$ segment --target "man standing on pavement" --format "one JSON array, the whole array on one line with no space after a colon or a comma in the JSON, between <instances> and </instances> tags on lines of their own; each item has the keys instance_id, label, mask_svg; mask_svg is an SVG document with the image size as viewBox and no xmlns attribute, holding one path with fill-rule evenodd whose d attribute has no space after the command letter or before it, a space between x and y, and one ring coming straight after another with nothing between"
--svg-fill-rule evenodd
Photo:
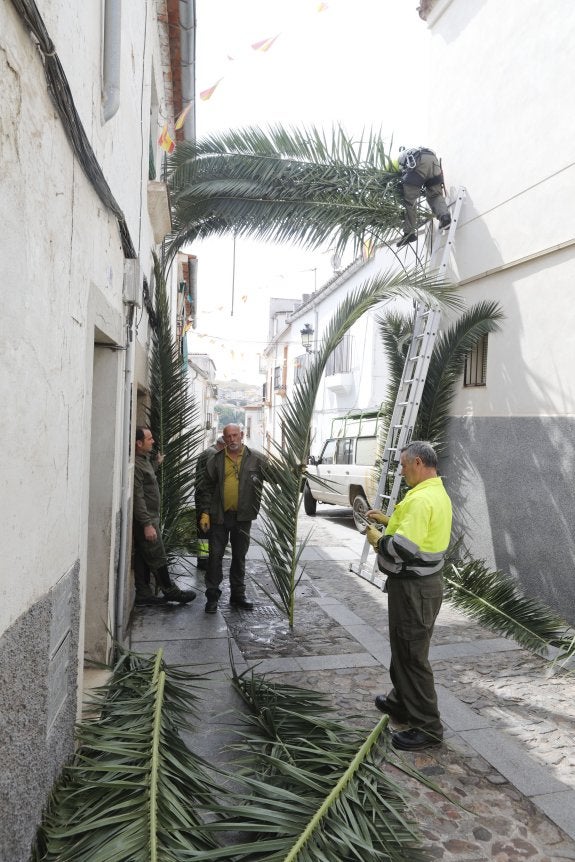
<instances>
[{"instance_id":1,"label":"man standing on pavement","mask_svg":"<svg viewBox=\"0 0 575 862\"><path fill-rule=\"evenodd\" d=\"M386 590L388 597L389 634L391 649L390 675L393 687L388 695L378 695L374 703L379 710L410 726L408 730L392 733L392 746L402 750L419 750L440 744L443 736L432 672L428 657L434 624L442 603L443 585L441 570L450 539L452 518L451 502L437 473L437 455L429 442L414 441L402 450L400 460L403 476L410 489L389 517L375 510L367 511L367 517L386 525L384 536L374 527L368 527L366 536L378 555L378 566L387 575Z\"/></svg>"},{"instance_id":2,"label":"man standing on pavement","mask_svg":"<svg viewBox=\"0 0 575 862\"><path fill-rule=\"evenodd\" d=\"M225 446L224 438L220 435L212 446L209 447L199 454L196 461L194 498L198 531L198 549L197 562L196 566L198 570L206 570L208 562L209 540L209 533L203 532L200 527L201 509L201 494L202 486L205 476L205 470L208 459L217 452L222 450ZM201 544L201 554L200 551L200 542Z\"/></svg>"},{"instance_id":3,"label":"man standing on pavement","mask_svg":"<svg viewBox=\"0 0 575 862\"><path fill-rule=\"evenodd\" d=\"M205 577L206 589L206 613L216 613L221 592L220 586L223 579L222 563L228 539L231 543L232 557L229 575L230 583L230 604L234 607L245 610L253 610L253 603L246 598L245 587L245 561L250 542L251 523L258 515L265 476L266 458L261 454L243 445L243 433L237 424L227 424L222 431L226 449L216 453L207 461L204 480L202 484L200 528L205 532L210 531L210 544L208 566Z\"/></svg>"},{"instance_id":4,"label":"man standing on pavement","mask_svg":"<svg viewBox=\"0 0 575 862\"><path fill-rule=\"evenodd\" d=\"M183 604L190 602L197 596L193 590L182 590L172 583L169 575L166 555L160 529L160 492L153 464L149 458L155 441L149 428L136 427L133 514L134 553L134 569L137 605L151 605L174 601ZM163 596L157 596L152 589L150 583L150 571L154 574L155 579L162 592ZM156 467L162 463L164 455L160 454L155 458Z\"/></svg>"}]
</instances>

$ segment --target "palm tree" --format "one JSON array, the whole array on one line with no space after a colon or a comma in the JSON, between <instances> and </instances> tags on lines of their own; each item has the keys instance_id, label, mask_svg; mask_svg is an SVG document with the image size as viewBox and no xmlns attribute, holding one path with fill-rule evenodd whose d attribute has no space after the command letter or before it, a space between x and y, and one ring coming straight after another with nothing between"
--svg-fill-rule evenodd
<instances>
[{"instance_id":1,"label":"palm tree","mask_svg":"<svg viewBox=\"0 0 575 862\"><path fill-rule=\"evenodd\" d=\"M505 317L498 303L493 301L484 301L476 304L462 313L452 325L438 335L430 361L413 435L413 439L430 440L439 454L445 451L450 410L468 353L484 335L498 331L500 322ZM379 328L390 366L390 379L384 411L384 415L389 417L396 399L414 325L414 315L390 312L378 319Z\"/></svg>"},{"instance_id":2,"label":"palm tree","mask_svg":"<svg viewBox=\"0 0 575 862\"><path fill-rule=\"evenodd\" d=\"M196 457L195 453L202 439L202 430L197 426L198 411L188 387L187 370L184 366L177 341L173 339L170 326L170 317L165 278L158 258L154 254L154 268L156 293L155 322L150 368L150 405L148 411L148 421L159 450L166 456L157 473L161 499L160 523L166 552L170 561L183 551L192 552L191 543L195 534L195 519L189 515Z\"/></svg>"},{"instance_id":3,"label":"palm tree","mask_svg":"<svg viewBox=\"0 0 575 862\"><path fill-rule=\"evenodd\" d=\"M281 409L282 446L274 444L267 482L264 486L262 501L263 536L259 541L265 550L269 572L278 594L277 598L270 594L270 598L287 616L291 628L294 622L295 592L300 561L306 540L298 543L297 518L303 492L303 481L309 454L311 421L318 389L328 358L352 324L377 303L395 297L411 297L429 304L440 301L445 305L457 305L453 289L432 280L417 272L402 272L373 278L349 294L336 311L326 330L318 351L303 377L296 382L291 396Z\"/></svg>"},{"instance_id":4,"label":"palm tree","mask_svg":"<svg viewBox=\"0 0 575 862\"><path fill-rule=\"evenodd\" d=\"M398 190L399 172L378 133L366 132L361 141L353 141L341 127L334 127L329 135L314 127L290 129L277 125L268 129L250 128L211 135L195 143L180 143L170 161L170 184L174 216L171 255L183 245L199 238L230 233L279 242L292 242L313 250L329 243L338 254L350 244L357 252L367 240L385 242L403 226L403 207Z\"/></svg>"}]
</instances>

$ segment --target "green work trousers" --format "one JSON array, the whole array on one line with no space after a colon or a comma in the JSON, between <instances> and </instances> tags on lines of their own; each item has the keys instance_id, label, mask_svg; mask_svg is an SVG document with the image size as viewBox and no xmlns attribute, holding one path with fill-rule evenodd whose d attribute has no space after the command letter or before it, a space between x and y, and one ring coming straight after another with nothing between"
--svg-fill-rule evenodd
<instances>
[{"instance_id":1,"label":"green work trousers","mask_svg":"<svg viewBox=\"0 0 575 862\"><path fill-rule=\"evenodd\" d=\"M443 735L443 728L440 720L432 670L428 658L430 643L435 621L441 607L443 594L443 580L440 574L410 578L401 575L387 578L389 633L391 648L390 676L394 687L388 696L388 701L409 716L409 726L441 738Z\"/></svg>"}]
</instances>

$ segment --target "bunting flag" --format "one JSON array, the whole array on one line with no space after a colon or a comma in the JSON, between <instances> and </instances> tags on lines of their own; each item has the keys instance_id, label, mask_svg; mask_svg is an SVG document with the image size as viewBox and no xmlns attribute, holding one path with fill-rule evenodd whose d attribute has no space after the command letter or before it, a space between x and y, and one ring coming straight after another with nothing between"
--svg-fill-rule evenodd
<instances>
[{"instance_id":1,"label":"bunting flag","mask_svg":"<svg viewBox=\"0 0 575 862\"><path fill-rule=\"evenodd\" d=\"M251 44L252 50L264 53L270 50L270 49L282 33L280 32L274 36L263 39ZM219 84L223 80L222 76L214 85L200 92L199 97L202 101L207 101L211 98ZM327 2L318 2L315 6L315 13L322 13L331 8ZM236 57L228 53L226 56L227 61L232 62L236 60ZM186 112L182 112L177 122L183 121ZM181 125L176 125L176 129L182 128Z\"/></svg>"},{"instance_id":2,"label":"bunting flag","mask_svg":"<svg viewBox=\"0 0 575 862\"><path fill-rule=\"evenodd\" d=\"M221 82L222 78L220 78L213 86L204 90L200 92L199 96L201 100L205 101L209 100L215 91L220 82Z\"/></svg>"},{"instance_id":3,"label":"bunting flag","mask_svg":"<svg viewBox=\"0 0 575 862\"><path fill-rule=\"evenodd\" d=\"M176 120L175 125L175 130L178 130L182 128L184 124L187 115L191 109L192 105L191 101L180 114Z\"/></svg>"},{"instance_id":4,"label":"bunting flag","mask_svg":"<svg viewBox=\"0 0 575 862\"><path fill-rule=\"evenodd\" d=\"M169 154L173 153L175 147L175 143L169 134L167 124L164 124L162 131L158 139L158 143L162 149L163 149Z\"/></svg>"},{"instance_id":5,"label":"bunting flag","mask_svg":"<svg viewBox=\"0 0 575 862\"><path fill-rule=\"evenodd\" d=\"M279 36L281 34L277 33L274 37L269 37L252 44L251 46L253 50L264 52L267 52L272 46Z\"/></svg>"}]
</instances>

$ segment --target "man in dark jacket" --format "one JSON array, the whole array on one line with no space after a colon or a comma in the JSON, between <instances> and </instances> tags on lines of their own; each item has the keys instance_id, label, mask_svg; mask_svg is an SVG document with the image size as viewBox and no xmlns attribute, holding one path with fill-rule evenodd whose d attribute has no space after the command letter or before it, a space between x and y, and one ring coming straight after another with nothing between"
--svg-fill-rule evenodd
<instances>
[{"instance_id":1,"label":"man in dark jacket","mask_svg":"<svg viewBox=\"0 0 575 862\"><path fill-rule=\"evenodd\" d=\"M150 429L138 426L136 430L133 507L134 570L136 593L136 605L150 605L172 601L184 604L190 602L197 596L193 590L182 590L173 584L169 575L166 555L160 529L160 493L154 467L150 459L154 440ZM156 596L150 585L150 571L154 574L155 579L162 592L163 596ZM163 460L163 455L158 455L155 461L157 467Z\"/></svg>"},{"instance_id":2,"label":"man in dark jacket","mask_svg":"<svg viewBox=\"0 0 575 862\"><path fill-rule=\"evenodd\" d=\"M266 467L266 456L243 445L243 433L237 424L229 424L222 430L226 448L214 454L207 462L201 492L201 507L200 528L205 532L210 531L210 545L208 565L205 578L206 588L206 613L216 613L221 590L220 586L223 579L222 563L228 539L231 543L232 557L229 575L231 592L230 605L245 610L253 610L253 603L246 598L245 587L245 559L249 547L251 524L258 516Z\"/></svg>"}]
</instances>

